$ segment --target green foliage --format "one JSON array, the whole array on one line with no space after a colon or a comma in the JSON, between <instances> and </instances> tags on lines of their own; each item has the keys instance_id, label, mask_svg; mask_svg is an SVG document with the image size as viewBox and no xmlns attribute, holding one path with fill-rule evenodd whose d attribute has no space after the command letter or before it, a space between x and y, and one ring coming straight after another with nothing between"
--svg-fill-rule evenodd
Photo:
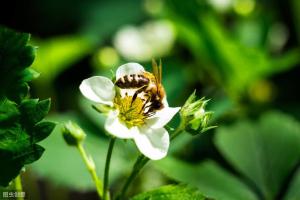
<instances>
[{"instance_id":1,"label":"green foliage","mask_svg":"<svg viewBox=\"0 0 300 200\"><path fill-rule=\"evenodd\" d=\"M296 200L300 198L300 189L299 191L300 185L300 167L296 172L290 185L289 184L289 188L286 195L285 194L284 200Z\"/></svg>"},{"instance_id":2,"label":"green foliage","mask_svg":"<svg viewBox=\"0 0 300 200\"><path fill-rule=\"evenodd\" d=\"M37 77L38 73L33 70L28 68L34 60L34 48L27 45L29 38L29 34L17 33L9 29L0 27L0 82L1 86L0 91L0 158L1 162L0 169L0 186L7 186L10 181L17 176L24 165L29 164L39 159L44 151L44 148L40 146L36 143L46 138L51 133L54 128L55 124L51 122L40 121L48 114L50 106L50 99L40 101L37 99L28 99L24 98L28 95L29 89L28 82Z\"/></svg>"},{"instance_id":3,"label":"green foliage","mask_svg":"<svg viewBox=\"0 0 300 200\"><path fill-rule=\"evenodd\" d=\"M299 44L300 38L300 28L299 24L300 20L300 15L299 17L298 11L300 8L300 2L296 0L292 0L290 4L291 9L294 19L294 23L297 33L297 39Z\"/></svg>"},{"instance_id":4,"label":"green foliage","mask_svg":"<svg viewBox=\"0 0 300 200\"><path fill-rule=\"evenodd\" d=\"M249 48L233 38L229 30L223 25L222 21L206 8L201 6L194 0L188 2L183 5L181 1L175 0L168 0L168 7L167 11L170 18L176 22L175 25L178 32L179 39L192 53L196 61L202 64L203 68L198 69L199 76L204 71L211 76L220 87L225 89L230 96L237 98L244 94L249 86L256 81L269 77L269 76L289 69L295 66L299 63L299 48L293 49L279 56L272 56L266 49L260 48Z\"/></svg>"},{"instance_id":5,"label":"green foliage","mask_svg":"<svg viewBox=\"0 0 300 200\"><path fill-rule=\"evenodd\" d=\"M216 143L221 152L228 161L241 173L252 181L259 189L262 192L265 199L274 199L283 185L283 182L300 159L300 124L293 119L281 113L272 112L263 115L259 121L260 122L241 121L234 125L229 127L225 127L218 129L218 133L216 139Z\"/></svg>"},{"instance_id":6,"label":"green foliage","mask_svg":"<svg viewBox=\"0 0 300 200\"><path fill-rule=\"evenodd\" d=\"M0 185L5 186L16 176L18 175L20 170L25 164L29 164L35 161L40 158L44 150L44 148L36 144L34 144L46 138L52 131L55 125L54 123L50 122L39 122L47 113L47 109L39 110L38 115L40 116L39 120L34 123L29 123L28 120L29 119L26 114L27 109L21 109L13 102L8 100L4 100L1 103L2 112L1 114L0 145L0 157L1 161L0 172ZM35 104L40 104L37 100ZM8 109L4 110L6 106Z\"/></svg>"},{"instance_id":7,"label":"green foliage","mask_svg":"<svg viewBox=\"0 0 300 200\"><path fill-rule=\"evenodd\" d=\"M17 33L9 29L0 26L0 63L0 86L1 84L0 93L0 99L7 97L12 100L19 102L22 98L26 96L28 92L28 87L27 82L37 75L35 71L26 69L30 66L34 59L35 50L32 46L26 45L30 38L29 34Z\"/></svg>"},{"instance_id":8,"label":"green foliage","mask_svg":"<svg viewBox=\"0 0 300 200\"><path fill-rule=\"evenodd\" d=\"M47 121L43 121L38 123L34 126L32 133L32 138L33 143L36 143L41 141L48 137L51 133L55 126L55 123Z\"/></svg>"},{"instance_id":9,"label":"green foliage","mask_svg":"<svg viewBox=\"0 0 300 200\"><path fill-rule=\"evenodd\" d=\"M216 199L229 200L253 200L257 199L256 195L238 178L234 176L220 167L213 161L207 161L203 163L195 165L184 162L174 158L165 158L165 159L155 162L154 165L157 169L161 171L169 177L179 182L189 184L196 187L206 196L211 197Z\"/></svg>"},{"instance_id":10,"label":"green foliage","mask_svg":"<svg viewBox=\"0 0 300 200\"><path fill-rule=\"evenodd\" d=\"M132 198L132 200L209 200L209 198L204 197L197 189L182 185L167 185L151 191L140 194Z\"/></svg>"},{"instance_id":11,"label":"green foliage","mask_svg":"<svg viewBox=\"0 0 300 200\"><path fill-rule=\"evenodd\" d=\"M263 115L258 122L254 122L246 120L238 122L231 126L218 128L215 140L218 147L221 153L240 174L238 178L220 167L215 163L211 161L205 161L196 165L187 163L174 158L167 158L154 163L155 167L171 178L177 181L190 184L197 187L204 195L219 199L237 200L242 199L276 199L285 186L285 182L297 165L300 159L300 124L292 118L281 113L275 112L270 112ZM298 190L300 182L298 169L295 174L284 195L287 200L296 199L300 198Z\"/></svg>"},{"instance_id":12,"label":"green foliage","mask_svg":"<svg viewBox=\"0 0 300 200\"><path fill-rule=\"evenodd\" d=\"M1 126L5 126L6 123L11 123L9 122L13 120L20 115L19 111L15 103L11 101L7 100L8 101L0 101L0 120Z\"/></svg>"},{"instance_id":13,"label":"green foliage","mask_svg":"<svg viewBox=\"0 0 300 200\"><path fill-rule=\"evenodd\" d=\"M49 0L41 4L29 3L26 11L40 9L43 16L38 18L36 26L43 35L52 38L36 39L31 43L38 47L37 56L34 61L35 48L27 45L29 34L16 33L8 29L0 28L0 185L6 184L17 174L24 165L35 161L43 154L44 147L48 149L40 161L33 164L33 171L56 184L82 190L94 188L86 169L75 149L66 146L60 134L61 124L47 140L43 141L56 126L51 122L43 120L49 110L50 100L29 99L29 82L40 75L34 69L40 72L43 77L36 82L35 92L40 95L55 96L59 110L75 110L76 114L61 114L52 117L57 121L67 121L71 119L79 123L87 133L88 137L84 144L95 159L98 173L102 175L108 141L104 133L105 116L101 116L90 107L90 103L77 98L79 92L78 87L81 78L94 70L93 75L103 74L101 66L92 66L90 62L91 57L97 61L102 56L102 50L107 47L113 48L114 53L118 53L114 39L118 30L127 25L140 25L149 20L158 20L165 19L175 27L177 40L170 54L163 58L163 81L170 106L182 106L184 100L191 91L197 88L198 93L212 99L206 109L214 112L210 124L217 124L219 128L210 131L211 135L191 137L187 134L181 134L179 139L172 141L169 151L169 156L173 153L194 162L186 162L170 157L152 164L160 171L173 180L195 186L200 192L185 186L168 186L138 195L132 199L192 199L198 197L203 200L201 193L216 199L235 200L279 199L290 200L300 199L300 162L299 123L287 116L279 113L262 114L260 120L254 121L238 118L250 114L261 115L265 108L261 100L260 106L247 104L252 95L259 93L265 97L269 95L269 106L278 106L284 110L299 116L298 101L294 99L297 87L284 79L295 76L291 68L299 64L299 48L296 40L300 41L300 1L292 0L288 3L277 1L271 7L264 1L225 1L232 4L227 10L217 11L211 4L216 3L220 6L226 6L219 1L203 0L191 0L183 2L179 0L111 1L70 1ZM136 152L136 148L129 139L126 144L117 140L111 167L112 183L118 189L120 180L129 171ZM187 132L196 133L201 132L204 120L196 120L203 113L187 110L186 117L190 117L190 126ZM253 6L251 13L243 16L235 10L239 7L244 10ZM65 15L64 11L57 12L57 5L72 9ZM168 128L172 130L179 121L179 116L170 123ZM67 22L62 26L43 22L47 19L53 22ZM274 50L270 48L270 39L281 47ZM67 70L79 66L85 67L84 74L75 69ZM218 163L210 160L195 162L206 157L218 160ZM120 58L120 64L133 61ZM223 127L223 120L234 124ZM277 73L282 73L273 79L265 81ZM73 84L64 78L72 76ZM275 38L273 31L280 26ZM133 47L142 49L143 43ZM158 31L157 34L164 34L167 38L167 33ZM133 33L129 40L136 40ZM145 184L145 177L141 177L141 181ZM135 187L133 192L138 191L140 187ZM198 110L202 105L194 105ZM147 67L149 62L141 63ZM210 143L213 136L215 144ZM113 71L117 64L110 67ZM289 103L295 100L295 106ZM61 32L69 35L60 36ZM278 98L271 99L278 94ZM52 191L52 187L45 190ZM267 6L268 12L264 13ZM27 27L26 23L21 27Z\"/></svg>"},{"instance_id":14,"label":"green foliage","mask_svg":"<svg viewBox=\"0 0 300 200\"><path fill-rule=\"evenodd\" d=\"M38 101L38 99L27 99L21 102L20 109L22 113L22 116L25 121L23 121L27 124L31 124L29 125L35 124L40 121L45 117L48 112L50 108L50 99L42 100L43 101Z\"/></svg>"}]
</instances>

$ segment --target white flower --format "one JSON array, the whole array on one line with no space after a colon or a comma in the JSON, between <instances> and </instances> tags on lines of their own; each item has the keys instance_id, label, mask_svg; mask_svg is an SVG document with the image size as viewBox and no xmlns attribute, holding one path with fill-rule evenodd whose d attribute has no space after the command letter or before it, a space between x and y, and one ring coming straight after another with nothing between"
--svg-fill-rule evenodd
<instances>
[{"instance_id":1,"label":"white flower","mask_svg":"<svg viewBox=\"0 0 300 200\"><path fill-rule=\"evenodd\" d=\"M155 57L160 57L164 56L168 54L172 48L176 38L176 34L175 29L172 23L166 20L160 20L158 21L151 21L146 23L139 27L128 25L120 29L116 34L114 38L114 45L118 52L125 58L129 60L142 61L146 61L150 60Z\"/></svg>"},{"instance_id":2,"label":"white flower","mask_svg":"<svg viewBox=\"0 0 300 200\"><path fill-rule=\"evenodd\" d=\"M208 0L208 2L212 7L218 11L223 12L227 11L233 7L234 1L235 0Z\"/></svg>"},{"instance_id":3,"label":"white flower","mask_svg":"<svg viewBox=\"0 0 300 200\"><path fill-rule=\"evenodd\" d=\"M105 129L113 136L124 139L133 139L140 152L152 160L157 160L166 157L170 141L168 132L164 127L174 116L179 111L180 107L173 108L169 107L165 97L163 100L163 108L159 110L149 110L149 103L144 99L146 95L144 92L140 92L134 100L133 95L135 93L132 89L123 89L119 88L108 78L100 76L93 76L93 77L83 80L80 86L81 93L87 98L97 103L108 105L111 109L108 113L108 117L105 123ZM128 63L119 67L116 73L116 80L126 75L141 74L145 72L144 68L140 65L136 63Z\"/></svg>"}]
</instances>

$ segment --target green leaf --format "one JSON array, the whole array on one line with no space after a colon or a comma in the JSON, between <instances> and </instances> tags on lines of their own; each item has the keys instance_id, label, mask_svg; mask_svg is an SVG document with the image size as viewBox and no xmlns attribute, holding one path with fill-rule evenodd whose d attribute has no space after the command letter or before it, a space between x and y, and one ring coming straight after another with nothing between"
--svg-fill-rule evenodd
<instances>
[{"instance_id":1,"label":"green leaf","mask_svg":"<svg viewBox=\"0 0 300 200\"><path fill-rule=\"evenodd\" d=\"M184 183L197 187L201 193L206 196L211 197L216 199L229 200L256 200L258 199L254 193L242 182L238 178L227 172L212 161L206 161L200 164L194 165L181 161L177 159L169 157L153 163L156 168L172 179Z\"/></svg>"},{"instance_id":2,"label":"green leaf","mask_svg":"<svg viewBox=\"0 0 300 200\"><path fill-rule=\"evenodd\" d=\"M22 82L23 76L23 70L31 65L34 59L35 53L35 49L27 44L28 40L29 40L30 36L29 34L21 33L14 32L14 31L4 27L0 26L0 61L0 99L6 96L11 100L18 101L24 96L24 79ZM23 91L21 95L20 91Z\"/></svg>"},{"instance_id":3,"label":"green leaf","mask_svg":"<svg viewBox=\"0 0 300 200\"><path fill-rule=\"evenodd\" d=\"M45 149L39 145L35 144L29 147L16 157L14 158L21 160L26 166L26 164L30 164L39 159L42 155Z\"/></svg>"},{"instance_id":4,"label":"green leaf","mask_svg":"<svg viewBox=\"0 0 300 200\"><path fill-rule=\"evenodd\" d=\"M3 126L9 122L15 120L19 115L20 114L18 108L17 110L17 105L13 102L6 99L7 100L4 100L0 101L0 125Z\"/></svg>"},{"instance_id":5,"label":"green leaf","mask_svg":"<svg viewBox=\"0 0 300 200\"><path fill-rule=\"evenodd\" d=\"M20 171L24 165L29 164L39 159L44 151L44 148L33 143L38 142L46 138L51 132L56 124L49 122L41 122L32 128L33 132L28 133L24 125L19 122L21 121L17 120L10 126L6 127L1 127L0 132L0 158L1 162L0 169L0 186L7 186L10 181L17 176Z\"/></svg>"},{"instance_id":6,"label":"green leaf","mask_svg":"<svg viewBox=\"0 0 300 200\"><path fill-rule=\"evenodd\" d=\"M20 162L16 160L12 159L13 155L11 152L3 150L0 150L0 158L1 162L0 169L0 186L2 186L6 187L12 179L18 175L23 166L24 165Z\"/></svg>"},{"instance_id":7,"label":"green leaf","mask_svg":"<svg viewBox=\"0 0 300 200\"><path fill-rule=\"evenodd\" d=\"M40 158L44 150L43 148L37 145L30 143L29 136L24 132L20 126L16 126L8 129L0 129L0 158L1 162L0 169L0 185L7 186L12 179L17 176L19 172L25 164L28 164L33 162Z\"/></svg>"},{"instance_id":8,"label":"green leaf","mask_svg":"<svg viewBox=\"0 0 300 200\"><path fill-rule=\"evenodd\" d=\"M282 199L287 200L295 200L300 199L300 189L299 191L300 185L300 169L299 167L295 174L290 185L289 184L289 188L284 198Z\"/></svg>"},{"instance_id":9,"label":"green leaf","mask_svg":"<svg viewBox=\"0 0 300 200\"><path fill-rule=\"evenodd\" d=\"M300 40L300 27L299 23L300 21L300 17L298 13L298 12L300 8L300 2L297 0L292 0L289 5L290 5L291 12L293 17L295 29L297 33L297 39L299 43Z\"/></svg>"},{"instance_id":10,"label":"green leaf","mask_svg":"<svg viewBox=\"0 0 300 200\"><path fill-rule=\"evenodd\" d=\"M40 73L39 73L33 69L32 68L28 68L24 70L23 73L22 77L22 81L27 82L28 82L39 77Z\"/></svg>"},{"instance_id":11,"label":"green leaf","mask_svg":"<svg viewBox=\"0 0 300 200\"><path fill-rule=\"evenodd\" d=\"M34 129L31 135L32 139L32 142L35 143L39 142L43 140L49 136L55 127L55 123L47 121L43 121L35 125Z\"/></svg>"},{"instance_id":12,"label":"green leaf","mask_svg":"<svg viewBox=\"0 0 300 200\"><path fill-rule=\"evenodd\" d=\"M132 198L132 200L208 200L211 198L207 198L200 193L197 189L182 185L167 185L169 186L164 186L154 190L140 194Z\"/></svg>"},{"instance_id":13,"label":"green leaf","mask_svg":"<svg viewBox=\"0 0 300 200\"><path fill-rule=\"evenodd\" d=\"M39 99L28 99L23 101L22 102L20 108L22 115L23 120L30 125L35 124L43 119L47 114L50 108L51 101L48 99L40 101L37 100Z\"/></svg>"},{"instance_id":14,"label":"green leaf","mask_svg":"<svg viewBox=\"0 0 300 200\"><path fill-rule=\"evenodd\" d=\"M282 186L283 182L290 172L295 166L300 158L300 124L292 118L283 114L275 112L270 112L262 116L258 122L253 122L245 120L228 127L219 128L217 133L216 142L217 146L225 158L241 173L253 182L259 188L266 199L274 199Z\"/></svg>"},{"instance_id":15,"label":"green leaf","mask_svg":"<svg viewBox=\"0 0 300 200\"><path fill-rule=\"evenodd\" d=\"M24 165L32 162L36 160L40 157L42 152L33 144L30 143L30 137L26 133L20 124L15 124L9 127L0 129L0 158L1 162L0 169L0 186L7 186L12 179L16 177Z\"/></svg>"},{"instance_id":16,"label":"green leaf","mask_svg":"<svg viewBox=\"0 0 300 200\"><path fill-rule=\"evenodd\" d=\"M38 73L33 70L28 68L32 63L34 58L34 48L27 45L29 38L29 34L18 33L6 28L0 27L0 113L0 158L1 162L0 169L0 186L7 186L11 180L17 176L24 165L29 164L39 159L44 151L44 148L34 143L43 140L50 134L54 127L54 123L46 122L37 123L43 119L49 111L50 105L50 99L39 101L36 99L28 99L24 100L28 95L29 87L27 82L38 76Z\"/></svg>"},{"instance_id":17,"label":"green leaf","mask_svg":"<svg viewBox=\"0 0 300 200\"><path fill-rule=\"evenodd\" d=\"M18 84L12 84L10 91L7 95L7 96L9 99L13 99L15 102L19 103L20 101L28 96L29 87L27 83L23 82L20 81ZM21 77L20 78L21 80Z\"/></svg>"},{"instance_id":18,"label":"green leaf","mask_svg":"<svg viewBox=\"0 0 300 200\"><path fill-rule=\"evenodd\" d=\"M25 132L23 128L18 124L5 128L1 128L0 131L0 150L7 150L11 152L21 153L21 152L25 147L30 145L29 137Z\"/></svg>"},{"instance_id":19,"label":"green leaf","mask_svg":"<svg viewBox=\"0 0 300 200\"><path fill-rule=\"evenodd\" d=\"M0 150L0 161L1 159L0 172L1 176L0 177L0 185L3 186L7 186L10 181L19 174L20 171L25 164L29 164L39 159L41 156L44 150L45 149L38 145L34 145L29 147L21 149L16 153L17 152L8 151L1 149Z\"/></svg>"}]
</instances>

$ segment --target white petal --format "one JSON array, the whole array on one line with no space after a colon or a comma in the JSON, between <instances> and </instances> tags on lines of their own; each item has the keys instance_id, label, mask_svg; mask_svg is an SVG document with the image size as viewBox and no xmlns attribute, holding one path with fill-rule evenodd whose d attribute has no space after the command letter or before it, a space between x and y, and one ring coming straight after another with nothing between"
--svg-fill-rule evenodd
<instances>
[{"instance_id":1,"label":"white petal","mask_svg":"<svg viewBox=\"0 0 300 200\"><path fill-rule=\"evenodd\" d=\"M143 66L137 63L129 63L122 65L117 69L116 74L116 79L119 79L121 77L126 76L124 75L137 74L141 74L145 71Z\"/></svg>"},{"instance_id":2,"label":"white petal","mask_svg":"<svg viewBox=\"0 0 300 200\"><path fill-rule=\"evenodd\" d=\"M115 92L114 85L111 80L105 77L99 76L93 76L93 77L83 80L79 87L81 92L86 98L95 102L104 104L112 106L113 104L113 100L115 96Z\"/></svg>"},{"instance_id":3,"label":"white petal","mask_svg":"<svg viewBox=\"0 0 300 200\"><path fill-rule=\"evenodd\" d=\"M165 107L169 107L169 106L166 96L162 99L162 102Z\"/></svg>"},{"instance_id":4,"label":"white petal","mask_svg":"<svg viewBox=\"0 0 300 200\"><path fill-rule=\"evenodd\" d=\"M148 128L145 126L139 129L139 133L135 135L134 139L137 146L141 153L145 155L147 157L153 160L158 160L164 158L167 154L169 146L170 141L168 132L163 128L155 129Z\"/></svg>"},{"instance_id":5,"label":"white petal","mask_svg":"<svg viewBox=\"0 0 300 200\"><path fill-rule=\"evenodd\" d=\"M175 108L170 107L166 107L161 110L157 111L155 115L151 118L147 119L147 125L151 127L152 128L160 128L165 126L175 115L180 109L180 107L173 107Z\"/></svg>"},{"instance_id":6,"label":"white petal","mask_svg":"<svg viewBox=\"0 0 300 200\"><path fill-rule=\"evenodd\" d=\"M118 115L118 111L114 110L109 112L108 117L106 120L105 124L105 128L107 132L116 137L124 139L130 139L134 137L137 133L138 132L137 127L134 127L130 129L128 129L126 125L119 120Z\"/></svg>"}]
</instances>

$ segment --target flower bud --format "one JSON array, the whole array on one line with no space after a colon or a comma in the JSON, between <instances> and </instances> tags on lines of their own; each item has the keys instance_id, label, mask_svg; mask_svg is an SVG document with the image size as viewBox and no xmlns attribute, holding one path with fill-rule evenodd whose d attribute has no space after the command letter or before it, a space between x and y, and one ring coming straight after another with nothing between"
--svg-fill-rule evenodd
<instances>
[{"instance_id":1,"label":"flower bud","mask_svg":"<svg viewBox=\"0 0 300 200\"><path fill-rule=\"evenodd\" d=\"M209 126L209 121L211 117L213 112L207 112L205 111L205 107L208 101L203 98L197 100L197 98L194 91L187 100L182 108L180 112L181 120L184 120L183 121L185 125L185 130L190 133L194 135L205 132L206 131L210 129L215 128L215 126Z\"/></svg>"},{"instance_id":2,"label":"flower bud","mask_svg":"<svg viewBox=\"0 0 300 200\"><path fill-rule=\"evenodd\" d=\"M62 130L63 136L65 140L68 145L75 146L82 142L85 139L86 135L82 129L75 123L71 121L65 123L63 128Z\"/></svg>"}]
</instances>

